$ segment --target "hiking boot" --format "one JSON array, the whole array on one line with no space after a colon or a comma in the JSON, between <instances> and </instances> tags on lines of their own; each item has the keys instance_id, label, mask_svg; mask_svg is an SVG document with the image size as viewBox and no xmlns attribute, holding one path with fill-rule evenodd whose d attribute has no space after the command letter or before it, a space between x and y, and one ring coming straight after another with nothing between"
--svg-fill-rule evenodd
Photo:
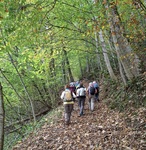
<instances>
[{"instance_id":1,"label":"hiking boot","mask_svg":"<svg viewBox=\"0 0 146 150\"><path fill-rule=\"evenodd\" d=\"M80 117L86 114L84 114L83 112L83 114L79 114L78 118L79 117Z\"/></svg>"},{"instance_id":2,"label":"hiking boot","mask_svg":"<svg viewBox=\"0 0 146 150\"><path fill-rule=\"evenodd\" d=\"M65 125L69 125L69 121L65 121Z\"/></svg>"},{"instance_id":3,"label":"hiking boot","mask_svg":"<svg viewBox=\"0 0 146 150\"><path fill-rule=\"evenodd\" d=\"M79 114L78 117L81 117L82 115L83 114Z\"/></svg>"}]
</instances>

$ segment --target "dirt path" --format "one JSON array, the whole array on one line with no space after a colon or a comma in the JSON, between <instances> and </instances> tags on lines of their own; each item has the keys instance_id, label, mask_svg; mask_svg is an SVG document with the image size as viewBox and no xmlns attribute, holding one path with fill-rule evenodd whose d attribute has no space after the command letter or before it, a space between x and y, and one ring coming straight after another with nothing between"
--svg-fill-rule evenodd
<instances>
[{"instance_id":1,"label":"dirt path","mask_svg":"<svg viewBox=\"0 0 146 150\"><path fill-rule=\"evenodd\" d=\"M100 103L95 103L95 112L90 112L88 108L88 104L86 99L85 112L84 110L85 115L81 117L78 117L79 111L77 103L75 103L75 109L72 114L71 120L71 124L69 126L65 126L61 118L54 124L49 125L45 124L35 135L33 134L27 139L22 143L12 150L143 150L146 148L145 141L144 129L142 125L138 127L134 126L134 121L130 118L131 114L128 116L124 114L111 110L101 101ZM142 108L137 112L141 111L134 119L138 119L141 124L145 121L143 116L146 109ZM128 122L127 119L131 119Z\"/></svg>"}]
</instances>

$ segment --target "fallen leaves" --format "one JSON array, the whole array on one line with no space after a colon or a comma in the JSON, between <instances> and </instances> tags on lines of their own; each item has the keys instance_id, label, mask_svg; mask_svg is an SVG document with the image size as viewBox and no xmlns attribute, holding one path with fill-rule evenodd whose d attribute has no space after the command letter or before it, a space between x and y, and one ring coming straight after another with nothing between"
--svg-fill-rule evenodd
<instances>
[{"instance_id":1,"label":"fallen leaves","mask_svg":"<svg viewBox=\"0 0 146 150\"><path fill-rule=\"evenodd\" d=\"M146 146L145 142L146 136L145 132L146 126L145 121L145 115L146 109L144 108L129 110L129 112L124 113L120 113L109 109L104 103L100 102L101 103L95 103L95 110L92 114L88 109L88 106L86 102L85 111L85 115L81 117L77 117L79 112L77 103L75 105L75 109L72 114L71 120L71 124L69 126L65 126L62 120L59 120L58 122L50 124L45 123L43 127L30 137L17 145L12 149L15 150L43 150L47 149L48 150L107 150L105 149L111 150L115 149L134 150L144 150Z\"/></svg>"}]
</instances>

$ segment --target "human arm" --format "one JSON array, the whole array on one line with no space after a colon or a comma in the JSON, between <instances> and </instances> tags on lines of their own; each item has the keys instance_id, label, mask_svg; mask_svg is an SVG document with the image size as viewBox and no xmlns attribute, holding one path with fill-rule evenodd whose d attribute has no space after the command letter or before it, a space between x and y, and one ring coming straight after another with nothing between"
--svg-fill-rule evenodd
<instances>
[{"instance_id":1,"label":"human arm","mask_svg":"<svg viewBox=\"0 0 146 150\"><path fill-rule=\"evenodd\" d=\"M78 88L76 93L76 97L79 97L80 95L80 89Z\"/></svg>"},{"instance_id":2,"label":"human arm","mask_svg":"<svg viewBox=\"0 0 146 150\"><path fill-rule=\"evenodd\" d=\"M64 99L65 93L64 91L63 91L60 97L62 99Z\"/></svg>"},{"instance_id":3,"label":"human arm","mask_svg":"<svg viewBox=\"0 0 146 150\"><path fill-rule=\"evenodd\" d=\"M72 94L73 98L76 98L76 96L73 91Z\"/></svg>"}]
</instances>

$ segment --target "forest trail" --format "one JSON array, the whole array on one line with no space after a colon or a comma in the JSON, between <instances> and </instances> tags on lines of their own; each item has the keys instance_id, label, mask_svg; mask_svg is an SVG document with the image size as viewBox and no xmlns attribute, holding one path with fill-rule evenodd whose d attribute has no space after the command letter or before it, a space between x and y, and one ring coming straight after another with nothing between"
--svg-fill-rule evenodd
<instances>
[{"instance_id":1,"label":"forest trail","mask_svg":"<svg viewBox=\"0 0 146 150\"><path fill-rule=\"evenodd\" d=\"M68 126L64 125L63 118L57 119L54 124L44 124L36 133L32 134L26 139L21 143L13 148L13 150L144 150L146 147L144 136L145 132L144 131L145 127L144 125L145 119L145 115L146 109L142 108L133 113L138 114L132 116L132 114L120 113L116 111L110 109L101 101L95 103L95 111L91 112L89 111L88 106L87 100L86 98L85 111L84 111L85 115L78 118L79 110L77 103L75 103L73 112L71 118L71 124ZM59 111L63 111L63 107L61 107ZM102 97L102 92L101 95ZM87 87L87 83L86 84Z\"/></svg>"}]
</instances>

